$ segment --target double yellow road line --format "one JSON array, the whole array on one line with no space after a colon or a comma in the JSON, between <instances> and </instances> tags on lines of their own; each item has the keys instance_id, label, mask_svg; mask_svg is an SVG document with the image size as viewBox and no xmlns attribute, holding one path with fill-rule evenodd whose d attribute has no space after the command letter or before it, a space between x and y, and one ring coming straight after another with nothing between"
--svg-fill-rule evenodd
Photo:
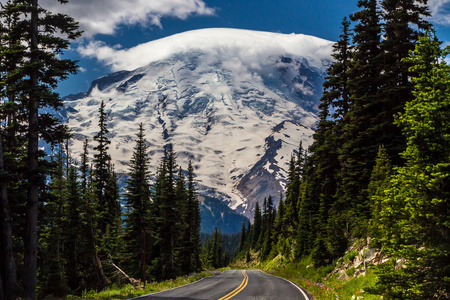
<instances>
[{"instance_id":1,"label":"double yellow road line","mask_svg":"<svg viewBox=\"0 0 450 300\"><path fill-rule=\"evenodd\" d=\"M223 297L218 299L219 300L226 300L230 299L235 296L240 292L247 286L248 282L248 277L244 270L242 273L244 276L244 278L241 284L234 290L228 294Z\"/></svg>"}]
</instances>

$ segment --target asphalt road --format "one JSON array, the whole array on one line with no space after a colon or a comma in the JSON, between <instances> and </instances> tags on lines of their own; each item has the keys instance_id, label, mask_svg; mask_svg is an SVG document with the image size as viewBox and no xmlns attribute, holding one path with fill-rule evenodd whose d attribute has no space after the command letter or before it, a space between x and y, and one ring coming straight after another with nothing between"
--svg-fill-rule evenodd
<instances>
[{"instance_id":1,"label":"asphalt road","mask_svg":"<svg viewBox=\"0 0 450 300\"><path fill-rule=\"evenodd\" d=\"M231 299L235 300L242 299L285 299L308 300L306 293L290 282L281 278L274 276L255 270L231 270L226 271L219 275L205 278L194 283L169 290L140 297L135 299L143 300L168 299L183 299L187 300L204 299L226 300Z\"/></svg>"}]
</instances>

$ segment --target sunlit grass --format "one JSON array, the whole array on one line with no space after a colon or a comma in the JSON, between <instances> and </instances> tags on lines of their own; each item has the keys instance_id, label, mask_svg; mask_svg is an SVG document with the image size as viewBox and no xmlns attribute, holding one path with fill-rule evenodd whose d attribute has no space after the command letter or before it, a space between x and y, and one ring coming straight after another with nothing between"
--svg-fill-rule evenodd
<instances>
[{"instance_id":1,"label":"sunlit grass","mask_svg":"<svg viewBox=\"0 0 450 300\"><path fill-rule=\"evenodd\" d=\"M331 300L343 299L347 300L365 299L369 300L382 299L379 296L368 294L364 291L365 288L374 284L377 277L372 271L368 270L365 275L346 280L338 278L337 274L329 278L325 279L328 274L335 268L331 265L323 267L317 268L312 267L312 262L310 258L307 258L295 263L288 263L278 268L266 268L273 265L269 263L261 266L263 270L274 275L288 279L302 287L310 293L317 299L324 300L333 299Z\"/></svg>"},{"instance_id":2,"label":"sunlit grass","mask_svg":"<svg viewBox=\"0 0 450 300\"><path fill-rule=\"evenodd\" d=\"M380 296L372 295L365 292L365 288L374 284L376 280L377 276L369 269L365 274L358 277L352 277L356 269L350 268L346 272L350 279L339 279L339 274L329 277L329 275L334 268L332 264L322 267L314 267L312 260L309 256L299 261L293 262L279 255L273 259L263 262L259 262L256 258L258 254L254 253L255 258L250 268L255 268L260 269L270 274L288 279L306 290L317 300L335 300L339 299L348 300L377 300L382 298ZM237 268L247 267L240 260L235 260L232 267ZM347 261L351 258L352 260L357 256L353 253L349 253L350 258L344 257L343 259Z\"/></svg>"}]
</instances>

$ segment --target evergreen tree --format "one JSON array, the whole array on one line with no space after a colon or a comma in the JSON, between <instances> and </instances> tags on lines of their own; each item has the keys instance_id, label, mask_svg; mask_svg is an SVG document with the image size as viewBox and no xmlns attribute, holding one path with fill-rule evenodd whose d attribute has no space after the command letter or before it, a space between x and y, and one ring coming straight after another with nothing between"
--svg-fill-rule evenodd
<instances>
[{"instance_id":1,"label":"evergreen tree","mask_svg":"<svg viewBox=\"0 0 450 300\"><path fill-rule=\"evenodd\" d=\"M274 256L278 253L280 253L288 258L290 254L290 247L291 241L287 237L286 230L284 224L284 218L286 207L285 209L283 198L280 194L280 198L277 212L273 227L272 240L273 246L271 251L275 251Z\"/></svg>"},{"instance_id":2,"label":"evergreen tree","mask_svg":"<svg viewBox=\"0 0 450 300\"><path fill-rule=\"evenodd\" d=\"M177 201L181 203L181 216L182 222L180 250L180 261L182 274L187 274L201 269L200 254L200 212L194 178L192 162L189 161L188 169L187 190L182 169L180 168L177 180Z\"/></svg>"},{"instance_id":3,"label":"evergreen tree","mask_svg":"<svg viewBox=\"0 0 450 300\"><path fill-rule=\"evenodd\" d=\"M83 224L84 212L82 211L83 203L80 191L80 186L78 182L77 168L73 166L66 166L69 170L68 177L66 181L66 207L64 208L67 216L64 223L66 243L65 241L65 251L66 271L67 283L70 289L74 292L80 286L83 279L82 261L83 253L87 248L87 242L83 230Z\"/></svg>"},{"instance_id":4,"label":"evergreen tree","mask_svg":"<svg viewBox=\"0 0 450 300\"><path fill-rule=\"evenodd\" d=\"M374 240L374 245L380 246L378 240L382 237L382 233L377 223L380 218L380 215L383 209L383 204L379 201L381 198L385 190L389 188L389 182L392 171L391 163L384 147L380 146L376 161L374 168L372 172L371 179L368 188L369 197L371 204L372 217L370 221L369 231L370 235Z\"/></svg>"},{"instance_id":5,"label":"evergreen tree","mask_svg":"<svg viewBox=\"0 0 450 300\"><path fill-rule=\"evenodd\" d=\"M399 113L403 111L405 104L413 99L413 85L410 79L413 74L410 70L411 62L405 58L409 57L409 52L413 50L419 36L423 35L424 30L430 29L431 24L426 20L430 15L429 11L426 5L427 0L383 0L381 3L383 13L384 25L383 39L381 44L383 67L383 71L380 75L382 82L381 95L380 99L381 103L378 109L377 124L378 125L373 135L378 145L384 145L389 158L393 165L402 165L404 162L399 154L406 148L406 141L399 127L394 123L394 119Z\"/></svg>"},{"instance_id":6,"label":"evergreen tree","mask_svg":"<svg viewBox=\"0 0 450 300\"><path fill-rule=\"evenodd\" d=\"M219 268L224 266L224 255L222 243L222 239L220 231L216 228L215 229L210 239L206 244L205 247L205 251L207 254L206 258L207 258L206 264L214 268Z\"/></svg>"},{"instance_id":7,"label":"evergreen tree","mask_svg":"<svg viewBox=\"0 0 450 300\"><path fill-rule=\"evenodd\" d=\"M339 40L333 47L333 55L334 61L328 69L328 74L324 83L324 93L321 99L318 128L313 136L314 141L309 150L310 154L307 158L305 164L300 197L299 198L299 225L297 231L297 242L296 257L308 252L312 244L311 238L316 240L316 233L327 232L325 236L326 242L320 245L329 245L332 255L337 257L345 251L345 235L333 221L338 219L339 208L336 204L336 196L338 176L340 170L340 166L338 158L343 142L341 138L343 122L351 107L349 88L349 71L351 63L352 47L350 43L350 23L345 17L342 23L342 32ZM319 224L317 230L311 230L310 224L315 223L311 220L317 220Z\"/></svg>"},{"instance_id":8,"label":"evergreen tree","mask_svg":"<svg viewBox=\"0 0 450 300\"><path fill-rule=\"evenodd\" d=\"M77 25L72 18L61 14L52 14L38 5L38 0L27 0L25 1L11 1L12 11L20 12L18 19L21 20L20 35L14 38L24 47L16 60L21 62L13 71L8 72L17 76L16 82L20 84L19 88L14 88L21 112L17 115L27 115L26 119L22 125L27 134L27 161L25 174L27 186L27 205L25 217L24 254L24 277L23 281L25 297L29 299L36 299L37 275L37 261L38 245L37 228L39 197L39 190L48 172L43 166L46 162L40 159L44 154L39 150L38 143L40 139L50 143L55 143L66 138L66 128L60 124L59 120L50 113L45 113L42 108L57 110L63 105L59 95L53 91L57 86L58 81L66 78L70 74L76 73L77 67L76 62L66 59L61 59L60 55L69 45L69 41L81 36ZM63 4L66 1L60 0Z\"/></svg>"},{"instance_id":9,"label":"evergreen tree","mask_svg":"<svg viewBox=\"0 0 450 300\"><path fill-rule=\"evenodd\" d=\"M177 246L176 244L179 239L178 225L181 220L179 203L177 202L175 190L175 179L176 169L175 152L170 144L165 150L164 158L158 171L155 187L154 186L155 193L154 197L157 213L155 213L158 231L156 232L159 250L160 260L156 265L154 270L160 269L159 273L162 279L174 278L176 274L176 261L175 253Z\"/></svg>"},{"instance_id":10,"label":"evergreen tree","mask_svg":"<svg viewBox=\"0 0 450 300\"><path fill-rule=\"evenodd\" d=\"M380 60L381 46L381 30L380 13L378 9L376 0L360 0L357 5L362 9L351 16L352 21L357 22L354 28L353 41L354 45L348 83L351 107L344 120L342 136L345 142L342 147L340 158L341 165L339 191L338 189L339 204L342 208L341 219L348 220L353 235L358 236L366 234L366 227L370 214L367 198L367 188L370 178L370 174L378 149L378 145L373 134L378 125L377 114L380 110L381 103L379 97L380 83L380 75L382 68L382 64Z\"/></svg>"},{"instance_id":11,"label":"evergreen tree","mask_svg":"<svg viewBox=\"0 0 450 300\"><path fill-rule=\"evenodd\" d=\"M13 200L26 199L26 195L14 195L14 188L24 189L20 184L23 179L25 165L23 161L27 158L24 152L26 141L26 125L27 117L26 112L20 105L19 99L23 96L21 88L24 83L24 76L21 67L23 66L26 53L26 46L21 42L24 37L22 26L23 22L20 10L17 9L17 2L9 0L2 4L0 13L0 117L2 121L0 127L0 171L1 175L0 186L1 191L0 208L0 244L0 277L2 277L0 298L11 299L17 298L19 289L17 265L14 255L14 243L17 247L17 239L14 235L19 231L23 232L23 228L14 230L12 219L14 215L15 204L22 206L23 200L19 202ZM22 223L17 221L16 224Z\"/></svg>"},{"instance_id":12,"label":"evergreen tree","mask_svg":"<svg viewBox=\"0 0 450 300\"><path fill-rule=\"evenodd\" d=\"M179 233L176 248L177 248L175 256L180 270L182 274L186 274L190 273L191 267L191 255L190 242L191 238L190 223L191 211L188 205L186 185L183 168L182 170L181 166L178 171L178 175L176 179L175 196L176 200L179 204L179 211L180 221L176 225L177 229L175 230Z\"/></svg>"},{"instance_id":13,"label":"evergreen tree","mask_svg":"<svg viewBox=\"0 0 450 300\"><path fill-rule=\"evenodd\" d=\"M240 252L244 250L246 239L246 228L245 221L243 221L241 230L240 241L238 251Z\"/></svg>"},{"instance_id":14,"label":"evergreen tree","mask_svg":"<svg viewBox=\"0 0 450 300\"><path fill-rule=\"evenodd\" d=\"M108 152L110 141L108 137L109 130L107 128L107 118L104 101L102 101L99 108L99 132L93 137L97 144L93 149L97 151L94 155L94 181L100 210L103 216L100 220L100 228L103 235L106 231L107 222L106 219L106 210L107 204L105 199L107 182L110 178L109 166L110 164L111 158Z\"/></svg>"},{"instance_id":15,"label":"evergreen tree","mask_svg":"<svg viewBox=\"0 0 450 300\"><path fill-rule=\"evenodd\" d=\"M409 70L417 75L411 79L415 86L414 99L406 104L405 111L399 117L397 122L402 128L407 140L407 149L401 154L406 161L404 166L397 169L390 179L389 185L382 195L376 197L377 202L383 204L377 223L382 233L381 242L383 251L392 258L391 262L380 265L378 283L372 291L382 295L387 298L416 299L443 299L448 297L450 284L450 268L448 262L450 245L449 234L450 213L449 208L450 140L450 121L448 112L450 111L450 65L445 62L446 55L450 54L450 48L442 50L433 33L427 33L425 37L419 38L419 42L408 60L413 65ZM399 257L405 259L404 267L396 269L396 261Z\"/></svg>"},{"instance_id":16,"label":"evergreen tree","mask_svg":"<svg viewBox=\"0 0 450 300\"><path fill-rule=\"evenodd\" d=\"M114 170L114 166L110 163L108 166L108 176L105 187L104 202L105 205L102 211L102 221L104 222L105 230L101 237L102 250L112 259L119 259L118 255L123 247L122 243L122 221L121 214L122 216L118 183L116 174Z\"/></svg>"},{"instance_id":17,"label":"evergreen tree","mask_svg":"<svg viewBox=\"0 0 450 300\"><path fill-rule=\"evenodd\" d=\"M262 222L261 212L259 207L259 203L257 201L255 205L254 216L253 234L252 243L252 248L255 249L257 248L258 244L259 237L261 232Z\"/></svg>"},{"instance_id":18,"label":"evergreen tree","mask_svg":"<svg viewBox=\"0 0 450 300\"><path fill-rule=\"evenodd\" d=\"M300 177L299 164L296 159L294 155L291 155L289 167L288 179L288 183L286 187L286 197L285 201L286 211L283 222L286 227L286 231L290 236L294 235L295 230L298 225L298 203L300 188ZM299 153L303 150L300 144L300 149ZM299 154L300 159L301 154Z\"/></svg>"},{"instance_id":19,"label":"evergreen tree","mask_svg":"<svg viewBox=\"0 0 450 300\"><path fill-rule=\"evenodd\" d=\"M265 223L264 228L264 234L261 239L262 243L261 254L261 259L267 259L272 249L272 245L273 227L276 214L276 210L274 209L272 197L270 195L265 202L264 212L263 217L263 223Z\"/></svg>"},{"instance_id":20,"label":"evergreen tree","mask_svg":"<svg viewBox=\"0 0 450 300\"><path fill-rule=\"evenodd\" d=\"M83 194L85 193L87 189L89 168L89 164L88 153L89 155L88 148L88 139L85 139L83 143L83 152L80 156L81 160L80 170L81 176L81 193Z\"/></svg>"},{"instance_id":21,"label":"evergreen tree","mask_svg":"<svg viewBox=\"0 0 450 300\"><path fill-rule=\"evenodd\" d=\"M267 231L267 218L268 214L267 209L267 198L264 198L261 216L261 228L260 233L258 239L256 250L260 250L263 244L266 231Z\"/></svg>"},{"instance_id":22,"label":"evergreen tree","mask_svg":"<svg viewBox=\"0 0 450 300\"><path fill-rule=\"evenodd\" d=\"M202 267L200 259L200 249L201 245L200 236L201 220L200 209L196 187L196 184L194 174L194 169L191 161L189 161L188 170L188 175L187 202L188 212L187 220L189 220L190 242L189 246L191 254L191 267L190 271L196 271L201 270Z\"/></svg>"},{"instance_id":23,"label":"evergreen tree","mask_svg":"<svg viewBox=\"0 0 450 300\"><path fill-rule=\"evenodd\" d=\"M62 145L58 145L55 164L56 168L51 177L49 195L45 204L41 205L42 210L40 221L40 232L39 241L41 246L40 257L40 282L42 283L41 290L42 295L52 295L58 297L66 295L68 291L65 269L64 248L65 244L64 233L65 235L63 221L66 217L67 213L65 211L67 200L65 170L64 157L65 153L63 152Z\"/></svg>"},{"instance_id":24,"label":"evergreen tree","mask_svg":"<svg viewBox=\"0 0 450 300\"><path fill-rule=\"evenodd\" d=\"M301 141L296 158L294 154L291 157L289 170L288 183L286 189L286 197L285 202L281 202L281 195L279 206L282 210L278 215L282 218L278 220L273 230L279 229L281 231L274 231L271 236L277 240L273 240L274 243L278 243L278 238L284 244L281 248L286 249L287 245L292 244L297 232L299 221L299 211L301 199L300 194L300 189L304 175L305 152ZM275 223L276 216L273 219Z\"/></svg>"},{"instance_id":25,"label":"evergreen tree","mask_svg":"<svg viewBox=\"0 0 450 300\"><path fill-rule=\"evenodd\" d=\"M0 278L5 278L4 282L0 280L0 298L11 299L15 298L17 286L17 272L13 247L13 239L11 221L11 216L8 195L8 191L3 152L2 136L0 133L0 174L1 178L0 183L0 188L1 192L0 197L1 204L0 209L0 218L1 222L0 227L1 236L0 240L2 245L0 252L1 257ZM4 275L8 274L8 276Z\"/></svg>"},{"instance_id":26,"label":"evergreen tree","mask_svg":"<svg viewBox=\"0 0 450 300\"><path fill-rule=\"evenodd\" d=\"M141 122L137 136L136 143L130 164L126 189L125 202L126 211L125 230L125 249L124 262L128 267L130 276L141 278L145 283L147 259L150 257L149 252L151 244L149 240L150 232L152 225L150 219L150 177L150 161L148 155L148 144L145 138L143 125Z\"/></svg>"},{"instance_id":27,"label":"evergreen tree","mask_svg":"<svg viewBox=\"0 0 450 300\"><path fill-rule=\"evenodd\" d=\"M314 169L312 165L312 161L309 157L305 163L305 168L304 175L306 179L302 187L302 193L299 204L299 223L296 234L296 240L295 257L299 258L308 253L313 241L310 239L315 237L315 232L313 226L314 215L317 210L318 204L317 205L318 198L313 195L315 188L312 184L316 183L311 179L314 173Z\"/></svg>"},{"instance_id":28,"label":"evergreen tree","mask_svg":"<svg viewBox=\"0 0 450 300\"><path fill-rule=\"evenodd\" d=\"M108 285L109 281L105 275L99 253L101 230L99 225L101 220L99 202L97 198L96 184L94 183L93 174L89 173L87 188L83 196L83 213L84 219L82 224L84 228L83 231L86 235L87 243L86 252L89 263L86 264L86 272L84 278L88 278L90 281L86 282L87 288L101 289Z\"/></svg>"},{"instance_id":29,"label":"evergreen tree","mask_svg":"<svg viewBox=\"0 0 450 300\"><path fill-rule=\"evenodd\" d=\"M340 38L333 46L333 50L332 57L335 59L328 69L327 76L323 85L324 89L324 93L321 99L321 103L319 107L321 113L329 115L330 120L343 120L347 114L351 107L349 86L349 73L352 60L351 60L353 48L350 41L351 37L350 26L350 21L345 17L342 22ZM328 120L322 116L320 120ZM330 113L330 108L332 108L334 112Z\"/></svg>"}]
</instances>

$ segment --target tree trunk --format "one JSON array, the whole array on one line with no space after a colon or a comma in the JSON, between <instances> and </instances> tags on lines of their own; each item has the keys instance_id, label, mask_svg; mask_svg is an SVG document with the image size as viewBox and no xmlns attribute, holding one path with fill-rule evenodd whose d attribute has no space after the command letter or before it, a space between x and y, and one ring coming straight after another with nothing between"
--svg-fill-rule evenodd
<instances>
[{"instance_id":1,"label":"tree trunk","mask_svg":"<svg viewBox=\"0 0 450 300\"><path fill-rule=\"evenodd\" d=\"M24 260L24 287L26 299L36 299L37 273L37 229L39 190L38 155L38 106L39 102L38 83L38 73L36 69L33 69L30 74L30 91L28 107L29 113L28 120L29 124L28 139L28 163L27 170L28 188L24 243L25 247ZM39 61L38 52L38 0L31 0L32 9L31 14L31 39L30 43L31 59L30 61L33 68L37 68L33 64Z\"/></svg>"},{"instance_id":2,"label":"tree trunk","mask_svg":"<svg viewBox=\"0 0 450 300\"><path fill-rule=\"evenodd\" d=\"M3 285L1 273L0 271L0 300L4 300L5 296L4 295L3 289Z\"/></svg>"},{"instance_id":3,"label":"tree trunk","mask_svg":"<svg viewBox=\"0 0 450 300\"><path fill-rule=\"evenodd\" d=\"M0 288L3 288L0 292L0 300L3 296L7 299L15 299L16 297L15 293L17 286L17 279L16 266L14 257L13 246L10 211L7 189L7 183L4 162L2 138L2 134L0 131L0 189L1 193L0 204L0 218L1 222L0 227L1 236L0 241L3 249L1 251L1 257L0 262L4 265L0 269ZM5 276L5 282L1 282L1 275L2 271Z\"/></svg>"},{"instance_id":4,"label":"tree trunk","mask_svg":"<svg viewBox=\"0 0 450 300\"><path fill-rule=\"evenodd\" d=\"M96 246L94 232L92 221L90 223L91 236L91 240L93 248L93 258L94 268L101 286L101 288L104 288L108 283L108 281L103 271L101 261L98 256L97 248Z\"/></svg>"},{"instance_id":5,"label":"tree trunk","mask_svg":"<svg viewBox=\"0 0 450 300\"><path fill-rule=\"evenodd\" d=\"M143 231L141 235L143 236L143 244L142 263L142 278L145 288L146 282L146 273L147 265L146 267L147 255L146 257L147 251L147 232L145 231Z\"/></svg>"}]
</instances>

